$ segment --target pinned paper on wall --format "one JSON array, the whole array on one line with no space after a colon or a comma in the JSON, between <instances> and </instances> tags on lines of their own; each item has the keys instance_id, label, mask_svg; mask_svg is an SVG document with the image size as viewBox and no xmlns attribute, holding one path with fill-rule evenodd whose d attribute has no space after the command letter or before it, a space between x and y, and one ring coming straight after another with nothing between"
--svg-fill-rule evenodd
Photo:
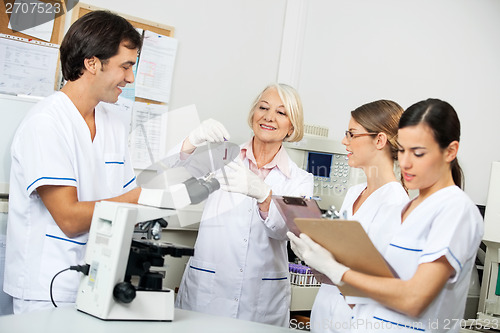
<instances>
[{"instance_id":1,"label":"pinned paper on wall","mask_svg":"<svg viewBox=\"0 0 500 333\"><path fill-rule=\"evenodd\" d=\"M143 98L164 103L168 103L170 98L170 94L172 78L177 48L177 40L173 38L155 33L144 29L144 37L137 72L135 91L137 97Z\"/></svg>"},{"instance_id":2,"label":"pinned paper on wall","mask_svg":"<svg viewBox=\"0 0 500 333\"><path fill-rule=\"evenodd\" d=\"M165 150L165 132L162 128L166 128L163 123L165 120L162 116L168 111L168 107L164 105L152 104L140 102L135 102L133 107L132 116L132 130L130 136L130 150L133 167L137 169L146 169L157 161Z\"/></svg>"},{"instance_id":3,"label":"pinned paper on wall","mask_svg":"<svg viewBox=\"0 0 500 333\"><path fill-rule=\"evenodd\" d=\"M157 162L170 154L170 151L187 137L192 130L198 126L200 122L197 110L194 104L186 106L173 110L168 110L168 106L139 102L135 102L133 107L132 118L132 130L130 136L130 149L132 162L134 169L148 169Z\"/></svg>"},{"instance_id":4,"label":"pinned paper on wall","mask_svg":"<svg viewBox=\"0 0 500 333\"><path fill-rule=\"evenodd\" d=\"M31 41L27 39L3 34L0 34L0 92L10 94L19 94L44 97L49 95L54 92L55 80L55 75L57 66L58 52L58 45L37 41Z\"/></svg>"}]
</instances>

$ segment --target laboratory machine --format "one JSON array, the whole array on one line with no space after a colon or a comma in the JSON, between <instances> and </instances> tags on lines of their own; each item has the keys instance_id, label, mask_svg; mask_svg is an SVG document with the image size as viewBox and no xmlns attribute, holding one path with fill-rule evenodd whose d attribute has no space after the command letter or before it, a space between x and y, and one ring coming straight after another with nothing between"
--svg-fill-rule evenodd
<instances>
[{"instance_id":1,"label":"laboratory machine","mask_svg":"<svg viewBox=\"0 0 500 333\"><path fill-rule=\"evenodd\" d=\"M321 209L325 211L332 210L339 210L342 204L344 198L350 186L366 181L366 178L362 170L349 167L348 162L347 152L345 148L340 142L332 140L320 136L306 135L300 142L285 142L284 146L291 159L301 168L313 174L314 178L314 197L317 201Z\"/></svg>"},{"instance_id":2,"label":"laboratory machine","mask_svg":"<svg viewBox=\"0 0 500 333\"><path fill-rule=\"evenodd\" d=\"M96 204L93 217L85 259L88 269L88 273L82 277L77 296L76 306L78 310L101 319L110 320L147 320L170 321L174 319L174 294L172 290L162 288L162 278L160 273L150 270L152 266L163 266L163 255L170 254L192 255L192 250L186 249L177 249L175 245L166 244L156 241L137 239L133 239L134 228L136 224L160 219L174 213L171 211L136 205L103 201ZM134 285L133 277L139 277L139 282Z\"/></svg>"},{"instance_id":3,"label":"laboratory machine","mask_svg":"<svg viewBox=\"0 0 500 333\"><path fill-rule=\"evenodd\" d=\"M484 219L484 231L483 242L486 246L486 255L484 261L484 270L482 280L477 319L483 320L483 323L491 323L490 328L500 329L500 238L500 187L497 185L500 184L500 162L492 162L490 181Z\"/></svg>"}]
</instances>

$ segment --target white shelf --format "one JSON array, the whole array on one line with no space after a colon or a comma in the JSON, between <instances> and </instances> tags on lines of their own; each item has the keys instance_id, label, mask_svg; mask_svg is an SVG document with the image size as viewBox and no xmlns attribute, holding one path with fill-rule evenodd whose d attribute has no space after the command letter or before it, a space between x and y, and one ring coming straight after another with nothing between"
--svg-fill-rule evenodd
<instances>
[{"instance_id":1,"label":"white shelf","mask_svg":"<svg viewBox=\"0 0 500 333\"><path fill-rule=\"evenodd\" d=\"M291 300L290 311L311 311L314 301L320 287L303 287L295 285L291 285Z\"/></svg>"}]
</instances>

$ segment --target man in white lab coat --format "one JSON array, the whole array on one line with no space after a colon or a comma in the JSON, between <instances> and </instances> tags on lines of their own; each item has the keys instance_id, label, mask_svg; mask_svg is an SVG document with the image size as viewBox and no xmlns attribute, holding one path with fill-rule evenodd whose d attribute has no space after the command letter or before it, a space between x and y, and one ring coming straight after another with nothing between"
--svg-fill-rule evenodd
<instances>
[{"instance_id":1,"label":"man in white lab coat","mask_svg":"<svg viewBox=\"0 0 500 333\"><path fill-rule=\"evenodd\" d=\"M94 11L82 17L73 24L65 36L60 48L62 71L67 82L62 89L37 104L21 123L14 138L11 150L12 159L6 253L4 291L14 297L14 312L19 313L52 306L51 300L52 296L58 305L75 303L80 274L73 271L65 272L53 279L57 273L73 265L82 264L95 202L103 199L124 202L137 203L141 190L136 185L134 173L129 156L127 140L127 132L119 119L109 111L103 102L112 103L116 102L124 86L134 81L133 66L142 43L141 36L130 23L121 17L106 11Z\"/></svg>"}]
</instances>

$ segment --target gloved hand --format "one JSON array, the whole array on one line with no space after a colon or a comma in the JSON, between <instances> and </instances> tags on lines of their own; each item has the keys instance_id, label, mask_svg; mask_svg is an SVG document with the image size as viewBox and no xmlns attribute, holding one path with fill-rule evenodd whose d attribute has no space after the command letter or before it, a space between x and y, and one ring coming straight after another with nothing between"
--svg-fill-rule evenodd
<instances>
[{"instance_id":1,"label":"gloved hand","mask_svg":"<svg viewBox=\"0 0 500 333\"><path fill-rule=\"evenodd\" d=\"M311 268L311 270L317 282L324 284L328 284L332 285L333 283L326 275L316 270Z\"/></svg>"},{"instance_id":2,"label":"gloved hand","mask_svg":"<svg viewBox=\"0 0 500 333\"><path fill-rule=\"evenodd\" d=\"M216 177L220 184L220 189L230 192L242 193L243 194L255 198L261 204L269 195L271 187L262 180L254 173L245 166L240 158L236 158L238 159L229 163L224 168L230 169L224 174L218 173Z\"/></svg>"},{"instance_id":3,"label":"gloved hand","mask_svg":"<svg viewBox=\"0 0 500 333\"><path fill-rule=\"evenodd\" d=\"M206 142L214 143L215 142L223 142L229 140L230 136L228 132L224 126L219 122L213 119L208 119L203 121L200 125L189 134L188 138L190 142L193 146L198 147Z\"/></svg>"},{"instance_id":4,"label":"gloved hand","mask_svg":"<svg viewBox=\"0 0 500 333\"><path fill-rule=\"evenodd\" d=\"M345 272L351 269L337 262L331 253L320 245L313 241L310 237L303 233L299 234L300 238L296 236L291 232L287 232L287 235L290 240L291 248L296 255L312 268L326 275L335 285L343 285L342 278Z\"/></svg>"}]
</instances>

